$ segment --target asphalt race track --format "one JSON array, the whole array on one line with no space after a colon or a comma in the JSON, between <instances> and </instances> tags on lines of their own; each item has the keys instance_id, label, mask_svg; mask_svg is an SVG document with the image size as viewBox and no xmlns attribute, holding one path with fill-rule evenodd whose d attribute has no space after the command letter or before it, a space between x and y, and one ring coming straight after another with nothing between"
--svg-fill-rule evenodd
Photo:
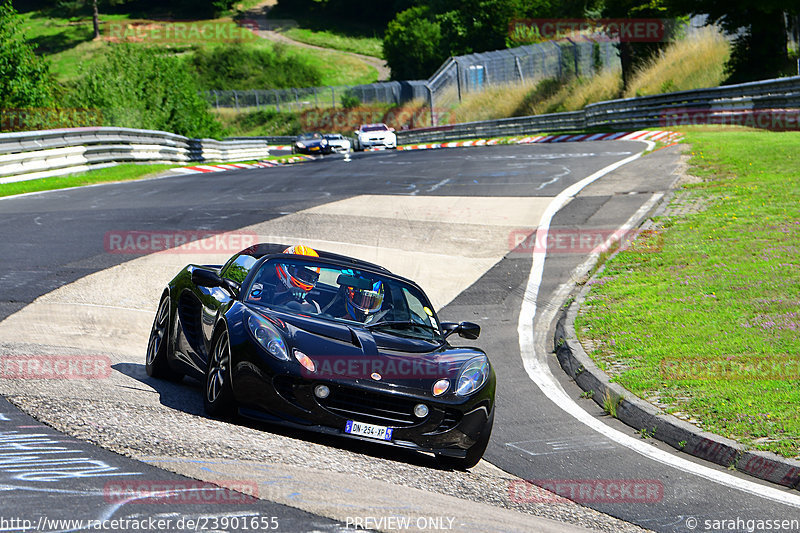
<instances>
[{"instance_id":1,"label":"asphalt race track","mask_svg":"<svg viewBox=\"0 0 800 533\"><path fill-rule=\"evenodd\" d=\"M0 393L37 419L33 420L0 398L0 517L71 519L221 517L277 518L280 531L336 531L355 524L368 529L398 529L380 517L413 517L415 529L469 531L557 531L583 528L606 531L705 531L706 521L740 520L740 524L715 530L747 530L747 520L800 519L800 494L683 455L652 439L628 442L636 432L606 416L567 379L544 343L563 283L573 283L590 250L569 244L548 253L540 282L531 284L535 250L522 245L563 190L644 150L645 143L611 141L356 154L350 157L334 156L299 165L103 185L0 200L0 355L19 358L90 358L110 362L111 373L73 380L0 379ZM235 238L299 242L376 261L419 282L439 308L443 320L475 320L484 330L476 345L487 351L498 374L497 420L485 461L469 472L442 471L429 456L244 422L223 422L204 417L199 385L189 380L177 385L147 378L143 368L146 340L161 288L186 262L217 263L235 251L236 239L188 253L120 253L112 238L138 232L158 235L197 231L230 231ZM607 233L642 217L667 191L677 176L678 146L636 158L587 185L554 214L549 229L556 235ZM200 492L218 506L201 505L181 495L161 501L125 501L109 492L132 478L183 494ZM578 494L579 506L522 482L527 479L544 486L592 486L596 492ZM519 340L533 305L535 347ZM596 488L611 485L635 488L616 497L598 497ZM190 478L220 484L220 491L194 485ZM219 530L249 530L245 522ZM186 530L172 523L168 531Z\"/></svg>"}]
</instances>

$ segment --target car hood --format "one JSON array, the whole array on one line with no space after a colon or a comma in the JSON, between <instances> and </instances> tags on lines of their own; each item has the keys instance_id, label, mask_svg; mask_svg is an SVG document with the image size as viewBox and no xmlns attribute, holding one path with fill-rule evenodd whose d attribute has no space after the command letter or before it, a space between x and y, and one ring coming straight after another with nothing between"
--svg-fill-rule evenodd
<instances>
[{"instance_id":1,"label":"car hood","mask_svg":"<svg viewBox=\"0 0 800 533\"><path fill-rule=\"evenodd\" d=\"M282 333L286 338L291 349L300 351L312 359L317 367L313 377L323 379L378 380L408 384L433 382L443 378L455 379L466 361L484 353L476 349L451 347L448 343L440 344L376 332L352 325L278 312L270 310L269 314L284 324Z\"/></svg>"}]
</instances>

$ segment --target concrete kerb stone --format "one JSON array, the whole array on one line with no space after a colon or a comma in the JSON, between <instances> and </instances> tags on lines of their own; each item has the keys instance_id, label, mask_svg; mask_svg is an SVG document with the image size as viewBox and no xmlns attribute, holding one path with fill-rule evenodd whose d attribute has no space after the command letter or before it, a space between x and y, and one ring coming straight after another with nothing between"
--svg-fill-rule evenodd
<instances>
[{"instance_id":1,"label":"concrete kerb stone","mask_svg":"<svg viewBox=\"0 0 800 533\"><path fill-rule=\"evenodd\" d=\"M800 462L789 459L785 459L772 453L753 450L748 450L743 453L736 465L736 470L759 477L784 486L798 488L798 483L800 483Z\"/></svg>"},{"instance_id":2,"label":"concrete kerb stone","mask_svg":"<svg viewBox=\"0 0 800 533\"><path fill-rule=\"evenodd\" d=\"M800 489L800 461L782 457L769 452L749 450L740 443L712 433L703 431L695 426L666 413L611 381L608 375L597 366L585 351L577 337L575 326L578 310L592 287L588 280L570 305L562 309L557 320L554 337L555 353L562 368L584 391L592 391L591 398L601 407L608 411L606 403L610 400L616 404L616 417L634 429L647 431L649 435L685 453L789 488ZM605 268L601 267L590 279L594 279Z\"/></svg>"}]
</instances>

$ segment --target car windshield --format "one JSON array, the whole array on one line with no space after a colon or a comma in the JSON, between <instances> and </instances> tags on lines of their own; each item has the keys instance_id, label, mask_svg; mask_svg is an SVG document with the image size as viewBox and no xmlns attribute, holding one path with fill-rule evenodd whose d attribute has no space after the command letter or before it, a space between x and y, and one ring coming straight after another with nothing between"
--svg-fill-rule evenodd
<instances>
[{"instance_id":1,"label":"car windshield","mask_svg":"<svg viewBox=\"0 0 800 533\"><path fill-rule=\"evenodd\" d=\"M364 132L379 131L387 131L388 127L384 124L373 124L371 125L367 125L362 127L362 131Z\"/></svg>"},{"instance_id":2,"label":"car windshield","mask_svg":"<svg viewBox=\"0 0 800 533\"><path fill-rule=\"evenodd\" d=\"M244 298L245 302L266 306L282 312L316 317L366 327L373 331L396 336L417 338L437 342L442 342L441 331L429 300L419 289L405 282L368 270L335 266L321 261L306 261L271 259L263 264L255 274Z\"/></svg>"},{"instance_id":3,"label":"car windshield","mask_svg":"<svg viewBox=\"0 0 800 533\"><path fill-rule=\"evenodd\" d=\"M319 133L314 132L316 133L307 133L301 134L298 138L302 140L313 140L322 139L322 135Z\"/></svg>"}]
</instances>

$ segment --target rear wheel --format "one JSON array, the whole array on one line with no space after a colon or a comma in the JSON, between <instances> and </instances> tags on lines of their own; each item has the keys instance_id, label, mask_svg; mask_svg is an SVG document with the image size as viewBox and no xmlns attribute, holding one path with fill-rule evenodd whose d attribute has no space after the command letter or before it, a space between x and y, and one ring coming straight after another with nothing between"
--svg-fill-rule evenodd
<instances>
[{"instance_id":1,"label":"rear wheel","mask_svg":"<svg viewBox=\"0 0 800 533\"><path fill-rule=\"evenodd\" d=\"M151 331L146 354L146 371L148 375L152 377L172 380L177 381L181 379L183 375L175 371L169 366L168 359L168 354L170 343L169 333L170 311L170 298L167 293L161 299Z\"/></svg>"},{"instance_id":2,"label":"rear wheel","mask_svg":"<svg viewBox=\"0 0 800 533\"><path fill-rule=\"evenodd\" d=\"M231 361L229 335L226 329L222 328L217 335L210 354L206 376L204 403L205 409L208 414L215 417L231 417L235 411L235 405L231 383Z\"/></svg>"},{"instance_id":3,"label":"rear wheel","mask_svg":"<svg viewBox=\"0 0 800 533\"><path fill-rule=\"evenodd\" d=\"M458 458L439 455L437 459L442 466L453 469L465 470L476 466L484 454L489 442L493 426L494 416L493 410L484 429L476 442L468 449L465 458Z\"/></svg>"}]
</instances>

